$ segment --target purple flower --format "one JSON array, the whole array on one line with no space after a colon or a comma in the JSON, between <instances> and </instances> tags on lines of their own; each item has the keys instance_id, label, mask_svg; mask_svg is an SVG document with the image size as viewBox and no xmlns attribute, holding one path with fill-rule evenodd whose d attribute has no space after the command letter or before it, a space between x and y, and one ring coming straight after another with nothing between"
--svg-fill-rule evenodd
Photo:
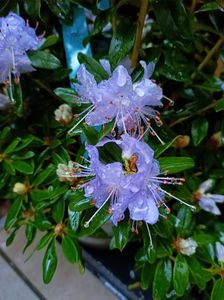
<instances>
[{"instance_id":1,"label":"purple flower","mask_svg":"<svg viewBox=\"0 0 224 300\"><path fill-rule=\"evenodd\" d=\"M86 197L94 200L95 204L98 209L86 224L87 227L98 212L106 203L110 203L109 211L111 215L111 220L115 225L124 218L124 212L128 209L130 217L133 221L143 221L147 224L154 224L158 221L159 215L159 207L164 206L168 210L164 201L165 195L172 197L182 203L184 202L161 188L161 184L182 184L183 180L180 178L161 177L160 169L157 161L153 158L154 152L147 144L132 137L127 134L123 134L120 140L116 140L104 139L95 146L87 145L86 147L89 157L88 165L81 165L75 162L74 177L81 177L85 180L82 185L77 188L84 188ZM114 142L122 149L122 162L116 162L105 164L100 161L99 153L97 147L101 147L109 142ZM184 203L189 206L192 207L190 204Z\"/></svg>"},{"instance_id":2,"label":"purple flower","mask_svg":"<svg viewBox=\"0 0 224 300\"><path fill-rule=\"evenodd\" d=\"M224 245L219 242L216 242L216 252L217 258L219 263L223 263L224 261Z\"/></svg>"},{"instance_id":3,"label":"purple flower","mask_svg":"<svg viewBox=\"0 0 224 300\"><path fill-rule=\"evenodd\" d=\"M210 189L211 189L214 183L215 182L211 179L209 179L205 181L199 186L199 189L195 192L195 196L198 201L199 199L199 205L202 209L215 215L219 215L222 213L216 204L217 203L223 203L224 201L224 195L205 193Z\"/></svg>"},{"instance_id":4,"label":"purple flower","mask_svg":"<svg viewBox=\"0 0 224 300\"><path fill-rule=\"evenodd\" d=\"M7 81L5 80L10 79L11 73L17 78L22 73L30 72L34 70L31 65L31 63L26 53L29 50L35 50L39 48L42 42L36 35L35 30L28 25L21 17L13 13L9 13L7 17L0 18L0 82Z\"/></svg>"},{"instance_id":5,"label":"purple flower","mask_svg":"<svg viewBox=\"0 0 224 300\"><path fill-rule=\"evenodd\" d=\"M75 86L77 92L80 97L80 103L89 103L91 104L85 115L85 120L88 125L95 126L105 124L114 120L114 129L116 125L121 133L123 130L125 133L130 132L140 135L142 134L142 122L150 130L154 133L149 120L154 119L159 126L161 122L155 109L155 107L162 106L161 100L163 96L162 89L158 85L148 78L152 74L154 67L153 63L147 66L145 62L139 61L145 71L142 79L135 83L132 82L132 79L127 69L122 65L118 65L112 73L111 72L109 62L105 60L101 60L100 62L108 74L110 78L97 83L92 74L87 71L86 67L82 64L79 69L77 74L78 82Z\"/></svg>"}]
</instances>

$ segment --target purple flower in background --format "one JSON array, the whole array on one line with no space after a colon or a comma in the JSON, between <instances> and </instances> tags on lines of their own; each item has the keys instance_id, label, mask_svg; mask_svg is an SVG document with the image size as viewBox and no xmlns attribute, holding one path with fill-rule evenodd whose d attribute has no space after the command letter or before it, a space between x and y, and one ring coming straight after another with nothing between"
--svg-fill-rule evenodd
<instances>
[{"instance_id":1,"label":"purple flower in background","mask_svg":"<svg viewBox=\"0 0 224 300\"><path fill-rule=\"evenodd\" d=\"M35 50L39 48L42 42L42 40L36 36L35 29L31 28L21 17L13 13L9 13L7 17L1 17L0 20L0 82L3 82L7 80L11 80L11 72L17 79L21 73L30 72L34 70L28 57L26 53L29 50Z\"/></svg>"},{"instance_id":2,"label":"purple flower in background","mask_svg":"<svg viewBox=\"0 0 224 300\"><path fill-rule=\"evenodd\" d=\"M109 79L97 83L93 75L89 73L83 63L80 67L77 74L78 82L75 86L75 88L80 98L80 103L89 103L91 104L83 117L88 125L95 126L105 124L114 120L114 128L117 126L120 132L124 131L125 133L129 132L133 134L142 135L142 122L154 135L155 133L150 124L151 119L154 119L157 124L162 125L155 107L162 106L161 98L162 100L163 95L161 87L148 78L151 76L154 69L154 64L145 65L147 64L143 61L139 61L145 71L142 79L134 83L127 69L122 65L118 65L111 74L110 63L106 60L100 60L101 64L109 75Z\"/></svg>"},{"instance_id":3,"label":"purple flower in background","mask_svg":"<svg viewBox=\"0 0 224 300\"><path fill-rule=\"evenodd\" d=\"M199 201L199 205L202 209L215 215L221 215L221 212L216 203L223 203L224 201L224 195L217 194L213 194L207 193L206 192L211 189L214 183L215 182L211 179L209 179L205 181L199 186L199 188L194 194L195 198Z\"/></svg>"},{"instance_id":4,"label":"purple flower in background","mask_svg":"<svg viewBox=\"0 0 224 300\"><path fill-rule=\"evenodd\" d=\"M217 258L219 263L224 263L224 245L219 242L216 242L216 252Z\"/></svg>"}]
</instances>

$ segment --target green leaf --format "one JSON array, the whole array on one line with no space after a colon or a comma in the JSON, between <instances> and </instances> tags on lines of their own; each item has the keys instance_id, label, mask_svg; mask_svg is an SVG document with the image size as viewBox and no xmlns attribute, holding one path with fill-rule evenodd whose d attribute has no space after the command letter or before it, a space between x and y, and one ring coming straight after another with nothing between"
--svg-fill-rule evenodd
<instances>
[{"instance_id":1,"label":"green leaf","mask_svg":"<svg viewBox=\"0 0 224 300\"><path fill-rule=\"evenodd\" d=\"M54 45L58 42L59 38L59 36L57 35L49 35L45 40L40 49L42 50L49 47Z\"/></svg>"},{"instance_id":2,"label":"green leaf","mask_svg":"<svg viewBox=\"0 0 224 300\"><path fill-rule=\"evenodd\" d=\"M82 212L74 211L73 211L68 208L69 222L69 223L71 227L73 232L76 232L79 226L81 216Z\"/></svg>"},{"instance_id":3,"label":"green leaf","mask_svg":"<svg viewBox=\"0 0 224 300\"><path fill-rule=\"evenodd\" d=\"M24 7L28 15L32 17L33 19L37 19L36 18L40 17L40 15L41 1L39 0L32 1L28 0L25 0L24 3Z\"/></svg>"},{"instance_id":4,"label":"green leaf","mask_svg":"<svg viewBox=\"0 0 224 300\"><path fill-rule=\"evenodd\" d=\"M189 231L190 226L192 221L192 213L191 209L186 206L182 206L178 211L176 218L175 226L176 230L178 236L184 237Z\"/></svg>"},{"instance_id":5,"label":"green leaf","mask_svg":"<svg viewBox=\"0 0 224 300\"><path fill-rule=\"evenodd\" d=\"M158 157L173 145L176 140L177 139L181 136L179 135L175 137L175 138L168 142L163 145L158 146L156 150L155 151L154 157L157 159Z\"/></svg>"},{"instance_id":6,"label":"green leaf","mask_svg":"<svg viewBox=\"0 0 224 300\"><path fill-rule=\"evenodd\" d=\"M55 240L52 240L48 246L44 256L42 264L43 276L43 280L45 284L47 284L51 281L56 269L57 265L57 258L56 249Z\"/></svg>"},{"instance_id":7,"label":"green leaf","mask_svg":"<svg viewBox=\"0 0 224 300\"><path fill-rule=\"evenodd\" d=\"M87 236L92 235L92 234L109 220L111 216L108 212L108 206L106 203L105 206L99 211L98 212L89 224L89 226L88 227L84 227L78 232L78 236Z\"/></svg>"},{"instance_id":8,"label":"green leaf","mask_svg":"<svg viewBox=\"0 0 224 300\"><path fill-rule=\"evenodd\" d=\"M80 52L78 55L78 59L80 63L84 63L88 71L93 75L97 82L100 82L101 80L108 79L109 76L100 63L99 63L94 59Z\"/></svg>"},{"instance_id":9,"label":"green leaf","mask_svg":"<svg viewBox=\"0 0 224 300\"><path fill-rule=\"evenodd\" d=\"M100 161L106 164L110 163L117 162L123 163L122 154L122 150L116 143L112 142L108 142L103 146L97 147L99 153L99 157Z\"/></svg>"},{"instance_id":10,"label":"green leaf","mask_svg":"<svg viewBox=\"0 0 224 300\"><path fill-rule=\"evenodd\" d=\"M65 209L65 201L63 199L59 199L56 204L55 203L52 209L52 216L54 219L56 223L61 223L64 217Z\"/></svg>"},{"instance_id":11,"label":"green leaf","mask_svg":"<svg viewBox=\"0 0 224 300\"><path fill-rule=\"evenodd\" d=\"M12 163L13 167L18 171L24 174L33 174L34 170L34 169L33 165L24 161L20 161L14 160Z\"/></svg>"},{"instance_id":12,"label":"green leaf","mask_svg":"<svg viewBox=\"0 0 224 300\"><path fill-rule=\"evenodd\" d=\"M194 146L198 146L206 136L208 131L209 124L207 120L203 117L199 118L197 118L193 121L191 129L191 133Z\"/></svg>"},{"instance_id":13,"label":"green leaf","mask_svg":"<svg viewBox=\"0 0 224 300\"><path fill-rule=\"evenodd\" d=\"M166 171L171 174L173 173L177 173L194 167L194 162L192 158L188 157L175 157L171 156L173 157L163 157L158 159L160 166L160 168L162 172Z\"/></svg>"},{"instance_id":14,"label":"green leaf","mask_svg":"<svg viewBox=\"0 0 224 300\"><path fill-rule=\"evenodd\" d=\"M21 139L22 138L17 137L17 138L13 140L13 141L4 151L4 153L9 154L13 152L14 152L14 151L19 143L20 143Z\"/></svg>"},{"instance_id":15,"label":"green leaf","mask_svg":"<svg viewBox=\"0 0 224 300\"><path fill-rule=\"evenodd\" d=\"M73 89L69 88L56 88L54 91L54 93L68 104L72 106L73 105L74 105L77 98L77 94L76 93Z\"/></svg>"},{"instance_id":16,"label":"green leaf","mask_svg":"<svg viewBox=\"0 0 224 300\"><path fill-rule=\"evenodd\" d=\"M14 240L14 239L16 235L16 233L18 229L18 227L16 227L7 238L6 241L6 245L7 247L11 245Z\"/></svg>"},{"instance_id":17,"label":"green leaf","mask_svg":"<svg viewBox=\"0 0 224 300\"><path fill-rule=\"evenodd\" d=\"M17 198L10 208L8 212L4 227L5 227L6 230L10 228L15 222L17 220L17 216L18 216L21 210L22 206L22 198L20 197L18 198Z\"/></svg>"},{"instance_id":18,"label":"green leaf","mask_svg":"<svg viewBox=\"0 0 224 300\"><path fill-rule=\"evenodd\" d=\"M128 242L130 233L131 231L131 226L130 222L125 221L118 223L118 226L116 226L113 228L113 232L114 234L113 238L111 242L111 245L112 249L117 248L121 251L123 250Z\"/></svg>"},{"instance_id":19,"label":"green leaf","mask_svg":"<svg viewBox=\"0 0 224 300\"><path fill-rule=\"evenodd\" d=\"M224 82L224 81L219 78L214 76L214 77L211 78L201 85L197 86L201 89L203 89L210 92L220 92L220 90L223 90Z\"/></svg>"},{"instance_id":20,"label":"green leaf","mask_svg":"<svg viewBox=\"0 0 224 300\"><path fill-rule=\"evenodd\" d=\"M186 260L184 256L180 254L178 254L175 259L174 267L173 272L173 282L174 288L178 296L183 296L186 290L186 288L189 282L189 269Z\"/></svg>"},{"instance_id":21,"label":"green leaf","mask_svg":"<svg viewBox=\"0 0 224 300\"><path fill-rule=\"evenodd\" d=\"M62 250L64 255L70 263L74 263L78 261L79 257L79 251L78 247L75 243L69 236L65 235L62 238Z\"/></svg>"},{"instance_id":22,"label":"green leaf","mask_svg":"<svg viewBox=\"0 0 224 300\"><path fill-rule=\"evenodd\" d=\"M221 299L219 300L223 299L224 291L224 279L222 278L219 279L214 282L214 283L211 295L211 300L216 300Z\"/></svg>"},{"instance_id":23,"label":"green leaf","mask_svg":"<svg viewBox=\"0 0 224 300\"><path fill-rule=\"evenodd\" d=\"M221 5L221 4L218 3L218 1L212 1L210 2L205 4L201 6L199 10L197 10L197 12L201 12L210 11L219 10L223 11L223 9Z\"/></svg>"},{"instance_id":24,"label":"green leaf","mask_svg":"<svg viewBox=\"0 0 224 300\"><path fill-rule=\"evenodd\" d=\"M200 233L195 233L193 236L193 238L198 244L203 245L208 245L209 243L213 243L215 242L217 238L214 234L210 234L202 232Z\"/></svg>"},{"instance_id":25,"label":"green leaf","mask_svg":"<svg viewBox=\"0 0 224 300\"><path fill-rule=\"evenodd\" d=\"M23 253L25 252L28 247L29 246L31 245L35 237L36 233L36 228L33 223L28 223L25 228L25 234L27 242L26 243L25 247L23 249Z\"/></svg>"},{"instance_id":26,"label":"green leaf","mask_svg":"<svg viewBox=\"0 0 224 300\"><path fill-rule=\"evenodd\" d=\"M39 172L36 178L33 180L32 185L37 186L41 184L54 172L55 172L55 167L51 164L44 170Z\"/></svg>"},{"instance_id":27,"label":"green leaf","mask_svg":"<svg viewBox=\"0 0 224 300\"><path fill-rule=\"evenodd\" d=\"M50 199L50 195L48 191L44 190L35 190L30 193L31 197L31 199L35 202L40 202L44 200Z\"/></svg>"},{"instance_id":28,"label":"green leaf","mask_svg":"<svg viewBox=\"0 0 224 300\"><path fill-rule=\"evenodd\" d=\"M29 57L33 66L38 68L49 69L53 70L58 68L61 67L61 64L58 58L53 55L45 51L36 51L29 54Z\"/></svg>"},{"instance_id":29,"label":"green leaf","mask_svg":"<svg viewBox=\"0 0 224 300\"><path fill-rule=\"evenodd\" d=\"M141 288L145 290L147 290L151 284L152 281L154 276L155 268L155 264L153 265L150 264L146 262L146 264L145 262L142 268L141 277Z\"/></svg>"},{"instance_id":30,"label":"green leaf","mask_svg":"<svg viewBox=\"0 0 224 300\"><path fill-rule=\"evenodd\" d=\"M215 111L218 112L224 110L224 98L222 99L221 99L216 102Z\"/></svg>"},{"instance_id":31,"label":"green leaf","mask_svg":"<svg viewBox=\"0 0 224 300\"><path fill-rule=\"evenodd\" d=\"M156 268L155 274L153 282L153 299L156 300L162 300L164 299L167 292L171 283L172 277L172 265L170 260L168 259L167 259L159 262Z\"/></svg>"},{"instance_id":32,"label":"green leaf","mask_svg":"<svg viewBox=\"0 0 224 300\"><path fill-rule=\"evenodd\" d=\"M130 52L133 46L135 38L135 26L129 22L124 22L124 20L122 20L119 25L118 25L114 34L111 41L109 52L109 59L111 63L111 65L113 69L119 64L120 60L126 57Z\"/></svg>"},{"instance_id":33,"label":"green leaf","mask_svg":"<svg viewBox=\"0 0 224 300\"><path fill-rule=\"evenodd\" d=\"M186 11L183 1L170 0L168 1L153 1L153 10L155 14L157 22L161 29L166 39L172 41L180 41L182 44L182 48L191 46L192 35L191 26L190 20Z\"/></svg>"},{"instance_id":34,"label":"green leaf","mask_svg":"<svg viewBox=\"0 0 224 300\"><path fill-rule=\"evenodd\" d=\"M16 172L14 166L12 165L12 161L5 159L5 161L4 159L2 163L3 165L3 169L4 167L5 171L11 175L15 175Z\"/></svg>"},{"instance_id":35,"label":"green leaf","mask_svg":"<svg viewBox=\"0 0 224 300\"><path fill-rule=\"evenodd\" d=\"M29 159L35 156L35 153L32 151L28 151L25 153L23 154L25 155L21 154L16 154L11 156L12 159L15 160L24 160Z\"/></svg>"},{"instance_id":36,"label":"green leaf","mask_svg":"<svg viewBox=\"0 0 224 300\"><path fill-rule=\"evenodd\" d=\"M42 249L46 246L47 246L50 241L52 240L53 236L53 232L47 232L39 241L35 249L36 250L38 251Z\"/></svg>"},{"instance_id":37,"label":"green leaf","mask_svg":"<svg viewBox=\"0 0 224 300\"><path fill-rule=\"evenodd\" d=\"M62 1L54 0L44 0L47 4L50 9L58 18L67 23L70 24L72 20L72 7L70 2L72 1L68 0L64 0Z\"/></svg>"},{"instance_id":38,"label":"green leaf","mask_svg":"<svg viewBox=\"0 0 224 300\"><path fill-rule=\"evenodd\" d=\"M192 256L193 257L188 257L187 260L191 276L192 276L195 282L198 286L201 289L205 289L206 285L207 282L212 278L212 274L205 270L205 268L203 268L196 258Z\"/></svg>"}]
</instances>

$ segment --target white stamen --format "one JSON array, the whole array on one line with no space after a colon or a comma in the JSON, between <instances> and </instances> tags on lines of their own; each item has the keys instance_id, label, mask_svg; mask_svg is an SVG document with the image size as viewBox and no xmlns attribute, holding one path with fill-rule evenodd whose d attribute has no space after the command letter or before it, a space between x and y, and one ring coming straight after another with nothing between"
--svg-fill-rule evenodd
<instances>
[{"instance_id":1,"label":"white stamen","mask_svg":"<svg viewBox=\"0 0 224 300\"><path fill-rule=\"evenodd\" d=\"M164 95L163 94L163 98L170 102L170 106L173 106L174 104L174 100L173 100L168 97Z\"/></svg>"},{"instance_id":2,"label":"white stamen","mask_svg":"<svg viewBox=\"0 0 224 300\"><path fill-rule=\"evenodd\" d=\"M158 188L167 195L183 204L187 206L193 210L197 209L196 208L195 206L191 205L180 199L168 192L159 187Z\"/></svg>"},{"instance_id":3,"label":"white stamen","mask_svg":"<svg viewBox=\"0 0 224 300\"><path fill-rule=\"evenodd\" d=\"M153 249L153 245L151 233L149 227L147 223L145 221L145 223L147 230L150 242L150 249Z\"/></svg>"},{"instance_id":4,"label":"white stamen","mask_svg":"<svg viewBox=\"0 0 224 300\"><path fill-rule=\"evenodd\" d=\"M114 192L114 191L113 189L107 198L97 210L91 217L89 220L84 223L84 227L87 228L88 228L90 223L98 213L104 206L110 198L111 196Z\"/></svg>"},{"instance_id":5,"label":"white stamen","mask_svg":"<svg viewBox=\"0 0 224 300\"><path fill-rule=\"evenodd\" d=\"M86 117L88 115L95 109L95 106L91 107L91 109L76 123L68 132L68 134L71 134L72 130L73 132L74 130Z\"/></svg>"}]
</instances>

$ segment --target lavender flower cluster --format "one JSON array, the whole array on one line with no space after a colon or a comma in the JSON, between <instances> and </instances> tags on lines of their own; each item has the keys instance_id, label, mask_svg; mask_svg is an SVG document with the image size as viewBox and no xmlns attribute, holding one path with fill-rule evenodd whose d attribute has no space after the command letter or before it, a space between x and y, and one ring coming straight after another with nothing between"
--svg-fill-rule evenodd
<instances>
[{"instance_id":1,"label":"lavender flower cluster","mask_svg":"<svg viewBox=\"0 0 224 300\"><path fill-rule=\"evenodd\" d=\"M29 50L36 50L42 45L43 39L36 36L35 29L30 27L28 23L25 22L23 18L14 13L9 13L8 16L0 18L0 82L4 82L11 79L11 73L18 79L21 73L31 72L34 70L28 57L27 52Z\"/></svg>"},{"instance_id":2,"label":"lavender flower cluster","mask_svg":"<svg viewBox=\"0 0 224 300\"><path fill-rule=\"evenodd\" d=\"M143 140L143 136L148 131L154 135L163 143L150 124L153 119L158 126L162 124L156 107L162 106L161 100L164 96L161 87L148 78L152 75L154 68L153 64L146 65L142 60L140 63L144 71L142 79L134 83L127 69L122 65L117 66L112 73L109 62L105 60L99 61L108 74L109 79L97 83L93 75L87 71L85 65L81 65L77 73L78 83L74 84L79 97L79 103L90 104L72 130L84 120L89 126L103 125L112 121L114 122L112 131L117 130L118 139L112 138L104 138L95 146L86 144L86 148L89 158L84 165L70 162L68 166L60 164L57 171L59 178L72 182L72 178L77 178L75 188L83 188L85 192L85 197L94 200L95 205L98 209L85 224L86 228L104 206L108 205L108 211L111 215L111 221L116 225L125 218L127 210L133 223L140 221L145 223L150 236L148 224L155 224L158 220L160 215L165 216L170 211L165 202L165 196L175 199L193 209L194 207L171 194L161 187L165 184L172 185L183 185L184 178L167 177L165 173L161 173L159 164L154 157L154 151ZM103 162L100 157L99 148L104 146L112 142L121 149L121 160L110 163Z\"/></svg>"}]
</instances>

